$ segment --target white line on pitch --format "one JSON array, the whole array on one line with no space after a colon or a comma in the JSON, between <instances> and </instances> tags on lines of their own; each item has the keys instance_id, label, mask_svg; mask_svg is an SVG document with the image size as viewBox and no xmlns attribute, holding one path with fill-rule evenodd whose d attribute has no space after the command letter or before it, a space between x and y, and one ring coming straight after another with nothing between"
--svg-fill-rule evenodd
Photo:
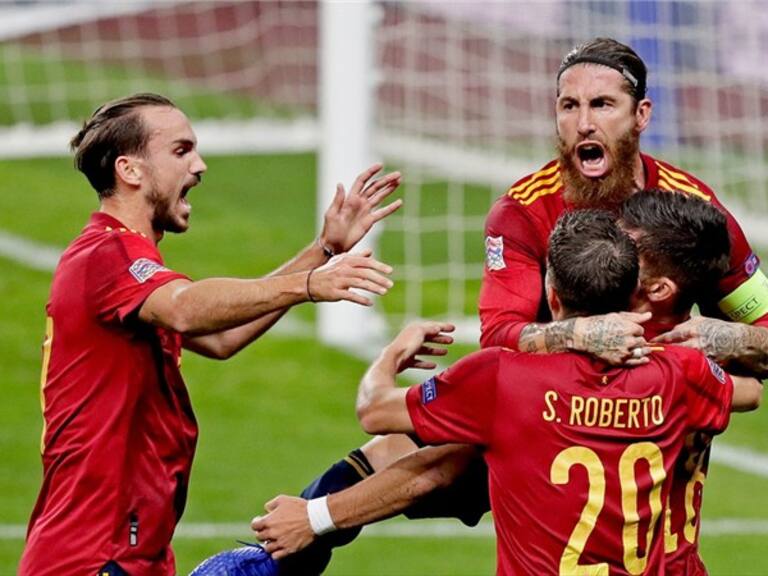
<instances>
[{"instance_id":1,"label":"white line on pitch","mask_svg":"<svg viewBox=\"0 0 768 576\"><path fill-rule=\"evenodd\" d=\"M391 521L366 527L361 536L368 538L490 538L494 536L493 524L489 521L483 521L477 527L469 528L456 521L439 519L413 521L401 520ZM246 540L253 538L246 521L237 523L181 523L177 529L174 538L179 539L198 539L227 538ZM702 526L703 537L713 537L737 535L749 536L768 535L768 519L730 518L704 519ZM0 524L0 540L19 540L25 537L26 529L25 525Z\"/></svg>"},{"instance_id":2,"label":"white line on pitch","mask_svg":"<svg viewBox=\"0 0 768 576\"><path fill-rule=\"evenodd\" d=\"M35 270L52 272L55 269L62 251L54 247L35 242L0 230L0 255Z\"/></svg>"}]
</instances>

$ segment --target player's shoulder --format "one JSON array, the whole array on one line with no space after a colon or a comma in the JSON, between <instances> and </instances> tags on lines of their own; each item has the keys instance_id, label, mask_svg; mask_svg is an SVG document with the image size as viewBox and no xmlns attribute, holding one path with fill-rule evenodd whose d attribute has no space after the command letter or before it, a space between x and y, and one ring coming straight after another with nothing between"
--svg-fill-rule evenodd
<instances>
[{"instance_id":1,"label":"player's shoulder","mask_svg":"<svg viewBox=\"0 0 768 576\"><path fill-rule=\"evenodd\" d=\"M672 191L680 191L689 195L694 196L706 201L712 201L715 197L713 190L705 183L693 174L666 161L658 159L646 154L643 154L644 163L649 173L651 182L655 181L655 187Z\"/></svg>"},{"instance_id":2,"label":"player's shoulder","mask_svg":"<svg viewBox=\"0 0 768 576\"><path fill-rule=\"evenodd\" d=\"M554 159L535 171L517 180L507 191L500 201L509 204L527 207L556 198L562 193L562 181L559 161Z\"/></svg>"},{"instance_id":3,"label":"player's shoulder","mask_svg":"<svg viewBox=\"0 0 768 576\"><path fill-rule=\"evenodd\" d=\"M500 197L496 201L489 212L486 222L486 226L489 231L498 233L514 229L531 233L530 227L551 226L552 222L564 209L564 202L562 196L562 183L558 160L552 160L537 171L531 173L518 180Z\"/></svg>"}]
</instances>

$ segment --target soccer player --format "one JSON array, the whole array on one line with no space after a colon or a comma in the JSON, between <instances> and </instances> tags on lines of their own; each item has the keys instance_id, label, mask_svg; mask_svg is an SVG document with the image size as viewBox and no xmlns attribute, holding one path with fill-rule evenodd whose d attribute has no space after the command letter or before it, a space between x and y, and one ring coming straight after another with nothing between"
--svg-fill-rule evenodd
<instances>
[{"instance_id":1,"label":"soccer player","mask_svg":"<svg viewBox=\"0 0 768 576\"><path fill-rule=\"evenodd\" d=\"M426 443L462 442L480 445L489 470L490 496L497 534L498 574L571 574L584 571L618 574L663 574L664 558L663 509L671 487L672 468L682 448L684 432L700 430L715 435L727 426L734 391L732 378L699 351L671 346L650 355L646 364L632 368L616 368L590 356L572 352L552 354L543 363L541 356L496 347L468 356L443 373L409 389L396 388L395 374L422 362L418 355L431 353L432 342L442 343L453 326L429 321L407 327L381 354L362 379L357 400L358 417L367 433L414 433ZM546 281L547 301L555 319L566 320L573 317L625 310L636 286L638 266L634 243L620 231L610 213L588 210L564 214L551 236ZM759 384L736 379L756 392Z\"/></svg>"},{"instance_id":2,"label":"soccer player","mask_svg":"<svg viewBox=\"0 0 768 576\"><path fill-rule=\"evenodd\" d=\"M399 202L378 206L400 183L397 172L372 182L381 165L372 166L358 177L348 195L340 185L318 239L270 276L256 279L213 278L195 281L165 267L157 245L167 232L185 232L190 225L189 191L200 182L206 167L197 150L197 141L188 119L171 101L157 94L136 94L99 107L71 142L76 163L98 194L100 205L80 234L64 252L55 273L48 302L41 391L44 419L42 444L43 482L31 519L19 573L27 576L109 574L172 575L176 573L170 542L176 524L183 512L198 429L179 367L182 347L216 359L231 356L270 328L289 307L303 302L346 300L369 306L370 300L352 288L383 295L390 288L389 267L365 254L345 254L381 219L399 207Z\"/></svg>"},{"instance_id":3,"label":"soccer player","mask_svg":"<svg viewBox=\"0 0 768 576\"><path fill-rule=\"evenodd\" d=\"M759 268L759 262L735 220L717 200L712 190L695 176L640 151L638 140L650 121L652 104L646 96L646 66L631 48L611 39L599 38L580 45L565 56L557 75L556 113L559 156L534 173L520 179L493 205L486 222L487 259L479 304L483 346L502 345L525 351L561 351L567 349L587 351L615 364L627 361L638 347L642 329L634 316L603 315L570 323L551 322L543 298L543 270L549 234L561 213L574 208L615 208L639 189L657 188L681 191L716 205L726 214L731 240L731 267L714 292L696 298L704 315L728 315L732 320L768 326L768 281ZM746 354L748 348L720 349L710 340L708 352L725 364L737 358L751 373L768 375L768 337L754 354ZM709 325L705 319L686 327ZM752 332L768 335L768 329Z\"/></svg>"},{"instance_id":4,"label":"soccer player","mask_svg":"<svg viewBox=\"0 0 768 576\"><path fill-rule=\"evenodd\" d=\"M632 311L652 313L653 320L643 323L648 339L688 319L696 295L710 293L729 267L729 239L725 216L711 204L694 197L662 190L652 190L633 195L622 206L622 226L637 240L641 270L639 286L632 298ZM328 497L329 514L334 525L340 529L352 528L396 514L435 490L442 489L484 512L483 499L487 494L482 485L477 484L462 492L451 486L455 481L467 483L465 469L477 466L477 452L473 447L430 447L406 456L355 486ZM691 501L694 491L687 488L689 479L698 484L706 470L706 461L699 449L707 444L702 438L686 438L687 451L678 460L678 470L671 498L672 515L668 527L668 545L680 541L666 560L672 574L682 572L679 562L693 566L694 562L698 533L692 526L700 526L700 497L695 504ZM316 538L307 519L307 503L302 499L280 496L267 504L268 515L253 522L260 537L269 540L267 547L279 557L307 546ZM737 397L735 403L737 407L753 409L757 406ZM684 467L692 462L697 469L695 475Z\"/></svg>"},{"instance_id":5,"label":"soccer player","mask_svg":"<svg viewBox=\"0 0 768 576\"><path fill-rule=\"evenodd\" d=\"M625 312L579 318L565 322L552 322L544 297L543 278L548 237L560 214L576 207L614 208L641 188L675 189L714 204L727 215L732 248L730 268L715 292L697 300L705 317L692 319L670 333L668 340L701 347L721 364L752 374L768 376L768 281L759 268L759 262L733 217L720 205L711 189L693 175L640 151L639 138L651 119L652 102L646 97L646 66L633 49L610 38L595 38L567 53L557 73L556 116L560 155L536 172L519 179L491 209L486 224L486 263L479 303L482 347L501 345L518 350L544 352L576 350L592 353L613 364L636 365L644 363L647 349L642 323L650 316ZM319 497L351 485L417 448L405 435L378 437L330 467L301 493L306 498ZM414 517L456 516L471 525L480 518L472 503L457 502L450 491L408 513ZM304 553L305 560L291 559L298 567L295 574L319 573L328 562L331 552L315 549ZM725 314L744 324L728 323L711 317ZM343 544L348 537L334 535L333 545ZM761 327L747 332L744 323Z\"/></svg>"}]
</instances>

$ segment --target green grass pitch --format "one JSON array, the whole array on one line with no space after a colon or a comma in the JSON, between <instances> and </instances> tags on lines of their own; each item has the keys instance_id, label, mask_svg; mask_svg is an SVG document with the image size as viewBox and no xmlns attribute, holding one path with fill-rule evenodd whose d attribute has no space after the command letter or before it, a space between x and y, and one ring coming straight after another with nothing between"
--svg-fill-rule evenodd
<instances>
[{"instance_id":1,"label":"green grass pitch","mask_svg":"<svg viewBox=\"0 0 768 576\"><path fill-rule=\"evenodd\" d=\"M298 337L272 333L229 362L219 363L186 354L183 367L199 420L201 433L185 523L240 523L246 539L250 517L260 512L264 502L279 492L296 493L321 470L366 439L356 424L353 407L356 385L365 365L359 360L317 343L310 335ZM169 265L196 277L219 275L250 276L267 272L309 242L314 219L315 165L312 155L210 158L205 184L189 194L194 208L191 230L186 235L166 237L161 246ZM44 311L50 276L0 258L0 362L2 381L0 396L0 524L17 526L26 522L41 480L38 450L41 421L39 410L40 347L44 326ZM96 205L95 195L66 159L0 161L0 229L62 247L76 234ZM369 536L336 553L329 575L466 575L494 573L495 555L493 538L385 538ZM767 479L713 465L706 492L704 521L722 518L768 519ZM703 536L703 553L713 576L768 574L768 535L718 536ZM768 453L768 412L736 416L723 441ZM213 552L236 545L232 537L205 539L176 538L175 545L181 575ZM6 535L0 539L0 575L13 574L24 541ZM289 314L309 324L314 318L311 306L304 305ZM488 195L483 192L481 201L487 207Z\"/></svg>"}]
</instances>

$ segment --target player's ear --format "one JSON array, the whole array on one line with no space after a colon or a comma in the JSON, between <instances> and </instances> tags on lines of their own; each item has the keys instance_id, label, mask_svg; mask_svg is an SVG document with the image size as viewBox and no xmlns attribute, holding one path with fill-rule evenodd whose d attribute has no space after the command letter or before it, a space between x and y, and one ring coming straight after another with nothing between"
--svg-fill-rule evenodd
<instances>
[{"instance_id":1,"label":"player's ear","mask_svg":"<svg viewBox=\"0 0 768 576\"><path fill-rule=\"evenodd\" d=\"M142 173L141 165L135 157L124 155L118 157L115 161L115 171L116 179L132 186L137 186L141 185Z\"/></svg>"},{"instance_id":2,"label":"player's ear","mask_svg":"<svg viewBox=\"0 0 768 576\"><path fill-rule=\"evenodd\" d=\"M653 278L645 282L643 288L649 301L656 303L673 303L679 292L679 287L675 281L665 276Z\"/></svg>"},{"instance_id":3,"label":"player's ear","mask_svg":"<svg viewBox=\"0 0 768 576\"><path fill-rule=\"evenodd\" d=\"M646 128L650 121L652 113L652 103L650 99L644 98L638 102L635 113L636 119L636 128L638 133L642 133Z\"/></svg>"},{"instance_id":4,"label":"player's ear","mask_svg":"<svg viewBox=\"0 0 768 576\"><path fill-rule=\"evenodd\" d=\"M547 301L553 320L560 320L563 312L563 307L559 297L550 282L545 283Z\"/></svg>"}]
</instances>

